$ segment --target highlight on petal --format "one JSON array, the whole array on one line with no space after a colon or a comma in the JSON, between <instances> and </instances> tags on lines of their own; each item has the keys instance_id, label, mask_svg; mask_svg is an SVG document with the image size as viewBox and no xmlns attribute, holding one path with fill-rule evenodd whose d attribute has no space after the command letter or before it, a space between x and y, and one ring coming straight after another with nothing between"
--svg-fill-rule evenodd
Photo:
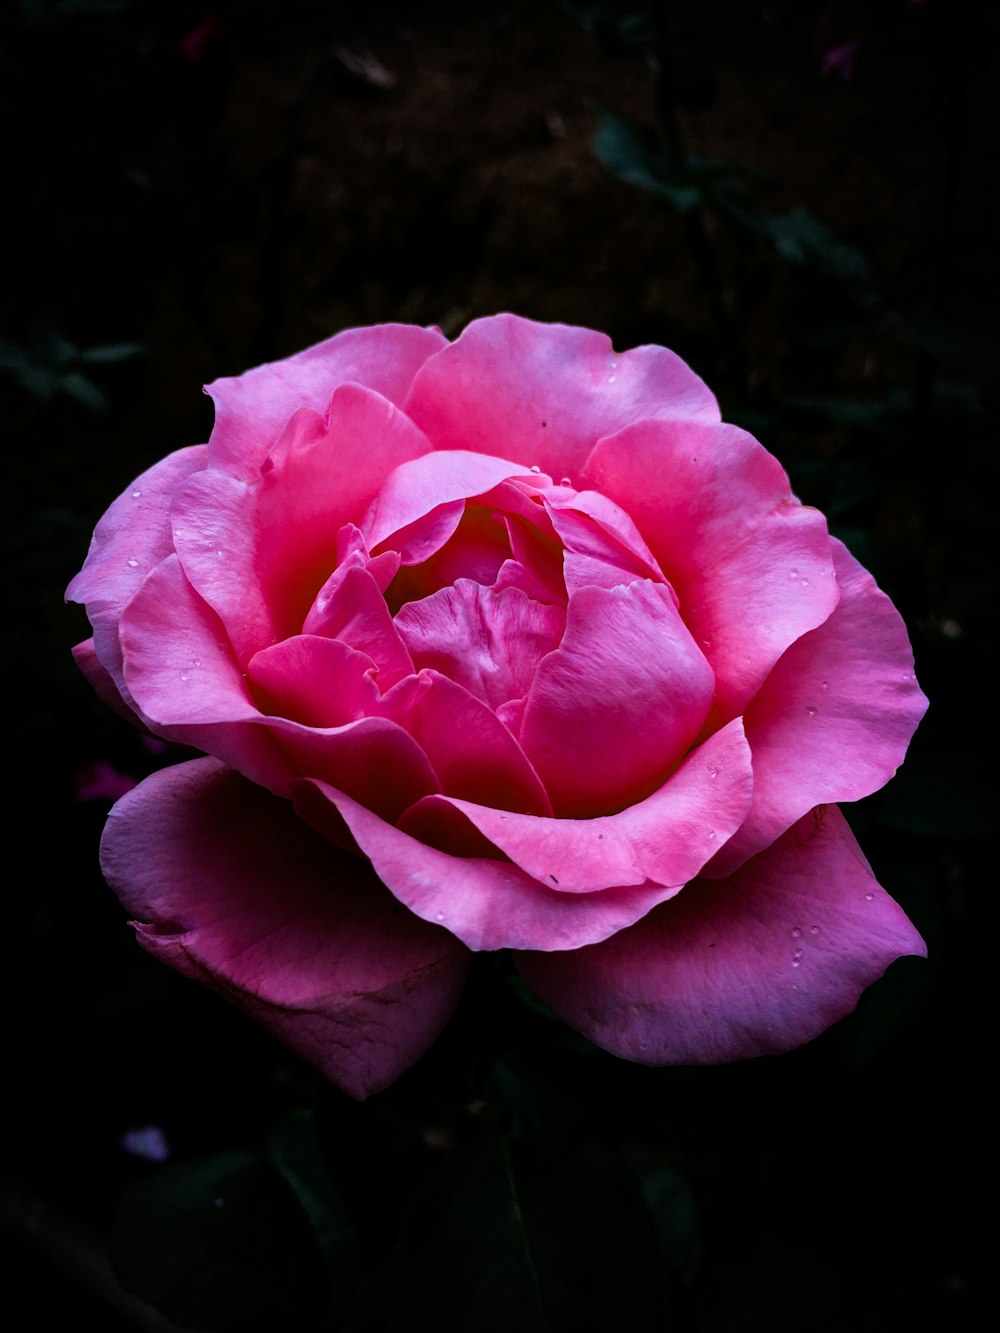
<instances>
[{"instance_id":1,"label":"highlight on petal","mask_svg":"<svg viewBox=\"0 0 1000 1333\"><path fill-rule=\"evenodd\" d=\"M533 322L507 313L471 322L455 342L425 363L416 376L404 408L439 450L470 449L486 454L515 458L538 467L558 481L565 475L574 481L595 442L636 420L667 415L688 420L719 421L715 396L678 356L662 347L645 346L617 354L606 335L583 328Z\"/></svg>"},{"instance_id":2,"label":"highlight on petal","mask_svg":"<svg viewBox=\"0 0 1000 1333\"><path fill-rule=\"evenodd\" d=\"M310 780L296 784L294 791L295 808L305 821L324 834L331 828L330 809L339 812L362 852L369 858L379 878L403 904L422 919L442 925L474 951L510 948L539 950L570 949L605 938L644 915L677 890L652 883L584 895L564 894L546 887L512 864L484 857L458 856L430 847L325 783Z\"/></svg>"},{"instance_id":3,"label":"highlight on petal","mask_svg":"<svg viewBox=\"0 0 1000 1333\"><path fill-rule=\"evenodd\" d=\"M745 721L753 758L755 792L745 824L709 867L707 874L723 876L768 844L816 803L859 800L882 787L896 771L928 703L913 673L913 658L904 623L891 602L840 542L832 539L834 562L841 597L829 620L793 644L780 659L746 710Z\"/></svg>"},{"instance_id":4,"label":"highlight on petal","mask_svg":"<svg viewBox=\"0 0 1000 1333\"><path fill-rule=\"evenodd\" d=\"M448 343L437 330L397 324L384 325L346 330L291 357L256 367L239 376L219 378L205 388L215 403L216 421L209 443L211 466L246 480L253 480L289 418L302 407L323 413L337 387L350 382L372 390L396 405L401 405L421 364Z\"/></svg>"},{"instance_id":5,"label":"highlight on petal","mask_svg":"<svg viewBox=\"0 0 1000 1333\"><path fill-rule=\"evenodd\" d=\"M584 480L615 501L634 520L680 600L682 616L715 672L717 688L709 725L718 727L740 713L789 644L825 621L838 601L828 534L823 515L795 500L781 465L751 436L735 426L664 420L642 422L598 443L583 469Z\"/></svg>"},{"instance_id":6,"label":"highlight on petal","mask_svg":"<svg viewBox=\"0 0 1000 1333\"><path fill-rule=\"evenodd\" d=\"M542 660L531 686L519 736L525 751L545 785L558 816L585 818L618 810L641 799L660 786L700 731L712 701L714 681L712 671L681 619L667 586L640 580L625 586L580 588L570 599L565 633L559 647Z\"/></svg>"},{"instance_id":7,"label":"highlight on petal","mask_svg":"<svg viewBox=\"0 0 1000 1333\"><path fill-rule=\"evenodd\" d=\"M721 1063L790 1049L810 1040L853 1009L862 993L898 956L926 954L922 939L896 903L878 885L841 813L832 805L815 809L768 849L746 863L723 883L699 879L632 927L599 944L567 953L520 953L515 962L530 987L564 1021L613 1054L649 1065Z\"/></svg>"},{"instance_id":8,"label":"highlight on petal","mask_svg":"<svg viewBox=\"0 0 1000 1333\"><path fill-rule=\"evenodd\" d=\"M404 911L363 861L335 848L296 818L290 807L211 759L202 759L159 771L122 799L111 812L102 843L102 864L106 878L132 915L139 943L165 963L219 991L293 1048L351 1096L361 1099L387 1086L422 1054L439 1033L457 1002L468 964L467 952L452 935Z\"/></svg>"}]
</instances>

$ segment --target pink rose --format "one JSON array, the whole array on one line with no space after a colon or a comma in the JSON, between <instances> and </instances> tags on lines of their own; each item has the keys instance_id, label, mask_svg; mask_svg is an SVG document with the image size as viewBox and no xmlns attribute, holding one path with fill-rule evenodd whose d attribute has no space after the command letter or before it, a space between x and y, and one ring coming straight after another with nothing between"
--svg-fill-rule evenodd
<instances>
[{"instance_id":1,"label":"pink rose","mask_svg":"<svg viewBox=\"0 0 1000 1333\"><path fill-rule=\"evenodd\" d=\"M842 1017L896 956L925 952L919 934L876 882L835 802L867 796L891 777L925 708L901 617L814 510L798 503L778 462L746 432L721 422L713 394L672 352L651 345L617 355L603 334L503 315L475 322L451 345L438 331L398 324L350 330L295 356L210 385L218 416L209 444L180 450L141 475L107 511L68 596L85 604L95 633L75 654L100 694L158 735L210 754L155 773L113 807L103 842L103 866L147 950L226 995L357 1098L386 1086L430 1045L455 1007L472 950L510 949L526 983L566 1021L608 1051L645 1064L719 1062L794 1047Z\"/></svg>"}]
</instances>

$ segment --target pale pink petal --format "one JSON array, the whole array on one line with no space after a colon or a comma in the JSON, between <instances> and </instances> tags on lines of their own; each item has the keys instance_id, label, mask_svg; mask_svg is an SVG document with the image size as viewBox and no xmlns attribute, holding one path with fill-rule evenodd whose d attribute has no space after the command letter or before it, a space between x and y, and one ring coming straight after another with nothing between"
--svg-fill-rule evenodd
<instances>
[{"instance_id":1,"label":"pale pink petal","mask_svg":"<svg viewBox=\"0 0 1000 1333\"><path fill-rule=\"evenodd\" d=\"M902 761L910 739L928 704L913 674L913 659L904 624L891 602L840 542L833 540L834 562L842 598L827 622L800 639L786 651L748 707L744 720L753 755L754 795L746 823L710 866L708 873L722 877L770 842L817 803L857 800L884 786Z\"/></svg>"},{"instance_id":2,"label":"pale pink petal","mask_svg":"<svg viewBox=\"0 0 1000 1333\"><path fill-rule=\"evenodd\" d=\"M339 570L322 590L305 622L309 633L338 639L355 650L369 656L376 665L378 686L384 691L413 672L414 668L410 655L373 576L364 568L353 566Z\"/></svg>"},{"instance_id":3,"label":"pale pink petal","mask_svg":"<svg viewBox=\"0 0 1000 1333\"><path fill-rule=\"evenodd\" d=\"M366 515L359 525L371 551L383 543L392 548L394 534L404 532L414 523L440 506L481 495L490 491L507 478L520 475L524 469L504 458L486 456L459 449L446 453L432 453L402 464L386 476Z\"/></svg>"},{"instance_id":4,"label":"pale pink petal","mask_svg":"<svg viewBox=\"0 0 1000 1333\"><path fill-rule=\"evenodd\" d=\"M879 887L839 810L830 805L816 810L724 882L697 880L634 926L597 945L570 953L518 955L517 965L531 989L567 1023L613 1054L650 1065L718 1063L787 1050L810 1040L854 1008L863 989L875 981L898 956L926 953L923 941L896 903Z\"/></svg>"},{"instance_id":5,"label":"pale pink petal","mask_svg":"<svg viewBox=\"0 0 1000 1333\"><path fill-rule=\"evenodd\" d=\"M550 890L514 865L493 859L458 856L425 845L326 783L310 781L295 785L295 804L300 816L323 833L329 833L331 806L342 816L362 852L369 857L377 875L405 905L419 917L444 926L473 950L494 950L508 947L545 950L574 948L606 937L634 922L676 890L657 885L642 885L577 896Z\"/></svg>"},{"instance_id":6,"label":"pale pink petal","mask_svg":"<svg viewBox=\"0 0 1000 1333\"><path fill-rule=\"evenodd\" d=\"M422 600L405 604L395 616L395 625L417 669L433 669L455 681L494 709L526 693L541 659L558 645L565 625L565 614L561 608L536 602L515 587L496 592L470 580L463 579Z\"/></svg>"},{"instance_id":7,"label":"pale pink petal","mask_svg":"<svg viewBox=\"0 0 1000 1333\"><path fill-rule=\"evenodd\" d=\"M348 330L286 359L262 365L239 376L217 379L205 389L215 402L216 422L210 441L211 465L248 480L253 480L289 418L301 406L324 412L337 386L348 383L365 386L398 406L403 402L417 370L429 356L448 344L439 331L406 325L389 324Z\"/></svg>"},{"instance_id":8,"label":"pale pink petal","mask_svg":"<svg viewBox=\"0 0 1000 1333\"><path fill-rule=\"evenodd\" d=\"M655 794L617 814L585 820L539 818L443 795L426 797L418 806L423 833L440 846L461 832L450 812L458 812L493 846L537 880L570 894L583 894L612 887L653 882L673 886L682 885L699 873L716 850L739 828L749 807L753 778L750 753L739 718L693 751ZM415 832L414 810L406 815L406 827ZM443 833L433 833L438 818Z\"/></svg>"},{"instance_id":9,"label":"pale pink petal","mask_svg":"<svg viewBox=\"0 0 1000 1333\"><path fill-rule=\"evenodd\" d=\"M640 422L597 445L584 470L585 480L628 511L679 596L683 617L716 673L717 691L709 725L718 726L740 713L789 644L826 620L838 600L828 534L822 514L798 503L778 462L753 437L733 426L684 421Z\"/></svg>"},{"instance_id":10,"label":"pale pink petal","mask_svg":"<svg viewBox=\"0 0 1000 1333\"><path fill-rule=\"evenodd\" d=\"M663 575L655 558L631 518L608 498L594 491L571 491L565 488L553 488L543 496L555 532L567 550L575 554L590 555L619 565L632 571L632 576L663 581Z\"/></svg>"},{"instance_id":11,"label":"pale pink petal","mask_svg":"<svg viewBox=\"0 0 1000 1333\"><path fill-rule=\"evenodd\" d=\"M112 503L96 527L83 568L69 584L66 599L85 604L94 633L95 652L121 692L124 684L117 628L121 612L152 568L173 551L169 510L171 496L185 483L190 475L205 467L206 446L193 446L176 451L144 472Z\"/></svg>"},{"instance_id":12,"label":"pale pink petal","mask_svg":"<svg viewBox=\"0 0 1000 1333\"><path fill-rule=\"evenodd\" d=\"M555 479L575 479L595 442L636 420L662 416L718 421L716 400L699 378L672 351L647 345L618 355L605 335L582 328L537 323L508 314L472 321L456 342L427 362L416 376L405 408L438 449L470 449L535 465Z\"/></svg>"},{"instance_id":13,"label":"pale pink petal","mask_svg":"<svg viewBox=\"0 0 1000 1333\"><path fill-rule=\"evenodd\" d=\"M147 723L162 736L211 753L276 794L285 795L296 776L312 775L335 783L392 819L415 801L441 788L423 751L400 726L384 718L363 718L340 727L317 729L280 716L264 715L232 653L218 618L187 583L176 556L171 556L150 575L121 618L126 680Z\"/></svg>"},{"instance_id":14,"label":"pale pink petal","mask_svg":"<svg viewBox=\"0 0 1000 1333\"><path fill-rule=\"evenodd\" d=\"M260 652L249 662L247 674L263 711L290 718L310 727L325 728L340 727L370 713L378 701L380 691L372 678L376 669L371 658L337 640L313 635L294 636Z\"/></svg>"},{"instance_id":15,"label":"pale pink petal","mask_svg":"<svg viewBox=\"0 0 1000 1333\"><path fill-rule=\"evenodd\" d=\"M680 618L668 587L642 580L625 587L579 589L570 599L565 633L559 647L542 661L532 683L520 731L520 742L542 780L559 816L586 818L619 810L657 789L698 734L710 706L714 682L711 669Z\"/></svg>"},{"instance_id":16,"label":"pale pink petal","mask_svg":"<svg viewBox=\"0 0 1000 1333\"><path fill-rule=\"evenodd\" d=\"M404 912L363 861L331 846L296 818L291 808L212 760L198 760L157 772L114 807L101 846L105 875L133 917L139 943L164 962L208 984L264 1025L358 1100L388 1085L423 1053L440 1031L457 1002L467 966L468 954L453 936Z\"/></svg>"},{"instance_id":17,"label":"pale pink petal","mask_svg":"<svg viewBox=\"0 0 1000 1333\"><path fill-rule=\"evenodd\" d=\"M372 707L371 711L397 722L414 738L428 757L445 793L492 806L537 815L551 814L551 807L542 785L514 737L485 703L451 680L433 671L422 671L395 686Z\"/></svg>"}]
</instances>

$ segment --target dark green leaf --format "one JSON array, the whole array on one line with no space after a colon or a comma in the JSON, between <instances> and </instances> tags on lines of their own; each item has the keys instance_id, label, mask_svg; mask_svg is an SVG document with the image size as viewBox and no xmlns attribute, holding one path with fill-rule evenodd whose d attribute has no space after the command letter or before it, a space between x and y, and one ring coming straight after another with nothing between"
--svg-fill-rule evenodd
<instances>
[{"instance_id":1,"label":"dark green leaf","mask_svg":"<svg viewBox=\"0 0 1000 1333\"><path fill-rule=\"evenodd\" d=\"M293 1194L267 1160L248 1152L231 1152L170 1164L128 1188L121 1201L111 1236L112 1260L124 1284L180 1325L236 1333L299 1328L318 1306L321 1290L320 1260L310 1230Z\"/></svg>"},{"instance_id":2,"label":"dark green leaf","mask_svg":"<svg viewBox=\"0 0 1000 1333\"><path fill-rule=\"evenodd\" d=\"M582 1333L620 1329L635 1333L667 1333L666 1278L649 1215L632 1172L612 1154L593 1146L573 1148L558 1142L529 1142L488 1137L470 1144L434 1172L416 1192L411 1215L373 1321L359 1326L370 1330L394 1328L441 1333Z\"/></svg>"}]
</instances>

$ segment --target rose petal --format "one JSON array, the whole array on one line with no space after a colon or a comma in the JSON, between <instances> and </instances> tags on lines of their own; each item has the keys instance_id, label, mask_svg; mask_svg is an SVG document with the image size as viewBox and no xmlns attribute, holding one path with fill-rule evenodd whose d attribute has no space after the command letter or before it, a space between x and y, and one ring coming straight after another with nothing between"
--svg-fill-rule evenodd
<instances>
[{"instance_id":1,"label":"rose petal","mask_svg":"<svg viewBox=\"0 0 1000 1333\"><path fill-rule=\"evenodd\" d=\"M356 565L340 568L321 591L305 622L308 633L337 639L371 658L377 668L379 688L384 691L413 672L413 663L374 577L365 569Z\"/></svg>"},{"instance_id":2,"label":"rose petal","mask_svg":"<svg viewBox=\"0 0 1000 1333\"><path fill-rule=\"evenodd\" d=\"M569 1024L611 1053L646 1064L717 1063L786 1050L810 1040L854 1008L862 990L876 980L894 959L907 954L925 955L923 942L900 908L877 884L846 823L835 807L820 807L722 884L698 879L635 926L598 945L567 953L518 955L517 966L532 990Z\"/></svg>"},{"instance_id":3,"label":"rose petal","mask_svg":"<svg viewBox=\"0 0 1000 1333\"><path fill-rule=\"evenodd\" d=\"M458 449L445 454L432 453L402 464L386 477L360 526L371 550L383 544L391 547L394 534L403 533L414 523L440 506L482 495L510 477L519 476L524 467L503 458L486 456Z\"/></svg>"},{"instance_id":4,"label":"rose petal","mask_svg":"<svg viewBox=\"0 0 1000 1333\"><path fill-rule=\"evenodd\" d=\"M371 710L398 723L417 741L430 761L445 793L497 807L537 815L551 814L551 806L542 785L515 739L491 709L461 686L436 672L428 670L401 682L381 698Z\"/></svg>"},{"instance_id":5,"label":"rose petal","mask_svg":"<svg viewBox=\"0 0 1000 1333\"><path fill-rule=\"evenodd\" d=\"M559 644L566 619L562 609L534 601L518 589L510 588L499 592L462 578L453 585L419 601L405 604L395 616L395 625L417 669L429 668L449 677L494 709L526 693L541 659Z\"/></svg>"},{"instance_id":6,"label":"rose petal","mask_svg":"<svg viewBox=\"0 0 1000 1333\"><path fill-rule=\"evenodd\" d=\"M71 651L76 663L102 702L131 724L135 725L139 719L136 714L123 698L113 678L97 657L93 637L74 646Z\"/></svg>"},{"instance_id":7,"label":"rose petal","mask_svg":"<svg viewBox=\"0 0 1000 1333\"><path fill-rule=\"evenodd\" d=\"M753 800L745 824L706 871L722 877L769 843L816 803L859 799L882 787L894 773L928 704L913 675L913 659L905 627L892 603L840 542L833 540L834 562L841 598L827 622L801 638L786 651L748 707L745 720L755 768Z\"/></svg>"},{"instance_id":8,"label":"rose petal","mask_svg":"<svg viewBox=\"0 0 1000 1333\"><path fill-rule=\"evenodd\" d=\"M712 854L741 826L749 806L753 779L750 754L740 718L734 721L691 753L658 791L645 800L614 815L586 820L541 818L509 812L448 795L427 797L406 814L406 827L416 832L415 812L419 812L425 836L431 834L436 814L444 817L448 834L454 838L456 827L448 813L459 812L486 840L534 878L568 893L583 893L651 881L665 885L682 885L699 873Z\"/></svg>"},{"instance_id":9,"label":"rose petal","mask_svg":"<svg viewBox=\"0 0 1000 1333\"><path fill-rule=\"evenodd\" d=\"M248 676L256 690L264 712L285 716L311 727L325 728L340 727L368 714L378 702L379 690L372 678L376 670L371 658L337 640L313 635L291 637L255 655L248 667Z\"/></svg>"},{"instance_id":10,"label":"rose petal","mask_svg":"<svg viewBox=\"0 0 1000 1333\"><path fill-rule=\"evenodd\" d=\"M347 330L286 359L256 367L242 375L217 379L205 388L215 403L216 423L209 443L211 466L247 480L253 480L291 414L303 406L324 412L336 387L349 382L369 388L398 406L403 402L415 374L424 361L448 343L439 331L406 325L388 324Z\"/></svg>"},{"instance_id":11,"label":"rose petal","mask_svg":"<svg viewBox=\"0 0 1000 1333\"><path fill-rule=\"evenodd\" d=\"M301 630L310 604L337 563L337 537L344 525L360 518L376 495L386 473L430 448L422 436L386 398L357 385L344 385L331 396L325 417L297 414L268 459L269 469L249 482L214 469L198 476L174 499L174 543L190 582L221 617L243 665L254 652Z\"/></svg>"},{"instance_id":12,"label":"rose petal","mask_svg":"<svg viewBox=\"0 0 1000 1333\"><path fill-rule=\"evenodd\" d=\"M423 1053L440 1031L457 1002L469 958L457 939L403 911L363 862L332 847L304 825L287 806L212 760L197 760L155 773L113 808L102 843L102 863L106 877L132 915L140 943L167 964L212 986L264 1025L358 1100L388 1085Z\"/></svg>"},{"instance_id":13,"label":"rose petal","mask_svg":"<svg viewBox=\"0 0 1000 1333\"><path fill-rule=\"evenodd\" d=\"M173 551L169 516L170 497L195 473L204 467L208 451L204 445L179 449L143 473L114 501L98 523L83 567L67 588L66 599L85 604L94 633L95 652L120 692L125 690L117 629L121 612L152 568Z\"/></svg>"},{"instance_id":14,"label":"rose petal","mask_svg":"<svg viewBox=\"0 0 1000 1333\"><path fill-rule=\"evenodd\" d=\"M329 828L331 806L338 811L377 874L398 899L424 920L440 923L474 950L494 950L507 947L544 950L571 949L606 937L637 920L676 891L659 885L643 885L578 896L551 891L515 866L492 859L457 856L427 846L327 784L311 780L295 785L295 808L308 823L322 831Z\"/></svg>"},{"instance_id":15,"label":"rose petal","mask_svg":"<svg viewBox=\"0 0 1000 1333\"><path fill-rule=\"evenodd\" d=\"M543 782L558 816L585 818L615 810L640 800L660 785L701 729L711 702L714 682L712 672L679 616L668 587L641 580L626 587L578 589L569 601L566 630L559 647L541 662L530 689L520 733L521 744Z\"/></svg>"},{"instance_id":16,"label":"rose petal","mask_svg":"<svg viewBox=\"0 0 1000 1333\"><path fill-rule=\"evenodd\" d=\"M617 503L632 517L680 599L683 616L716 674L717 691L708 726L715 728L741 712L787 646L825 621L838 600L828 534L822 514L795 501L782 467L753 437L733 426L684 421L642 422L598 443L584 468L584 479Z\"/></svg>"},{"instance_id":17,"label":"rose petal","mask_svg":"<svg viewBox=\"0 0 1000 1333\"><path fill-rule=\"evenodd\" d=\"M466 449L517 459L537 467L557 480L576 477L595 441L636 420L661 416L717 421L719 416L715 397L679 357L663 348L648 346L617 354L606 336L587 329L540 323L506 314L471 322L456 342L429 360L417 374L404 408L439 449Z\"/></svg>"},{"instance_id":18,"label":"rose petal","mask_svg":"<svg viewBox=\"0 0 1000 1333\"><path fill-rule=\"evenodd\" d=\"M392 819L414 802L441 789L424 752L401 727L384 718L364 718L340 727L320 730L283 717L262 714L233 656L218 618L188 584L175 555L154 570L124 613L121 628L127 682L148 724L167 738L207 751L278 795L287 795L290 782L300 775L313 775L335 783Z\"/></svg>"}]
</instances>

